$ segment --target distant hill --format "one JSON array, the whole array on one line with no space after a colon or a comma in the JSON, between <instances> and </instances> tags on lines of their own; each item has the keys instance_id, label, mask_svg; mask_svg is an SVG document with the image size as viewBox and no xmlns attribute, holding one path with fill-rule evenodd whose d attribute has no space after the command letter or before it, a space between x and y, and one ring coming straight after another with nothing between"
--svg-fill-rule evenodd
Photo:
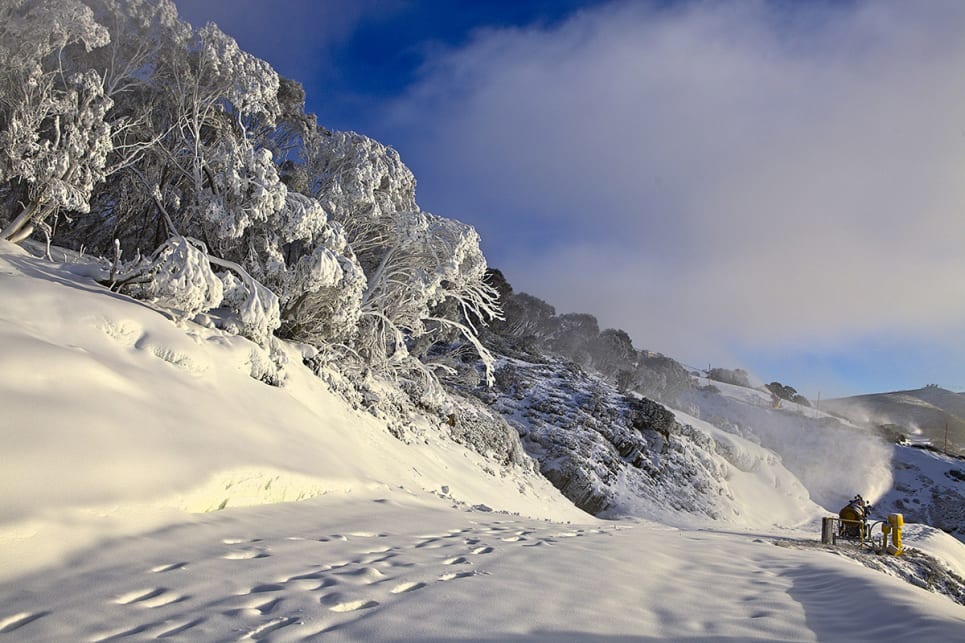
<instances>
[{"instance_id":1,"label":"distant hill","mask_svg":"<svg viewBox=\"0 0 965 643\"><path fill-rule=\"evenodd\" d=\"M886 432L903 434L915 441L926 440L938 448L944 447L946 424L948 431L948 451L955 454L965 453L965 393L957 393L932 385L920 389L887 393L865 395L828 400L822 403L822 409L845 417L857 423L881 429Z\"/></svg>"}]
</instances>

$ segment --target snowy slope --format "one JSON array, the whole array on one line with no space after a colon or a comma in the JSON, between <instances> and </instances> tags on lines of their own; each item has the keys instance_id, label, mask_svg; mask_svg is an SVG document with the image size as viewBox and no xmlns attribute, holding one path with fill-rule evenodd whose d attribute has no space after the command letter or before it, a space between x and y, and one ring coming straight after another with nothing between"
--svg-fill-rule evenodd
<instances>
[{"instance_id":1,"label":"snowy slope","mask_svg":"<svg viewBox=\"0 0 965 643\"><path fill-rule=\"evenodd\" d=\"M939 448L944 448L947 428L948 449L951 454L965 454L965 394L955 393L936 386L926 386L921 389L859 396L829 400L823 405L828 409L863 425L882 428L894 434L901 434L913 441L929 443Z\"/></svg>"},{"instance_id":2,"label":"snowy slope","mask_svg":"<svg viewBox=\"0 0 965 643\"><path fill-rule=\"evenodd\" d=\"M658 404L634 394L625 395L599 377L574 366L571 362L550 357L538 364L505 357L497 370L495 388L478 393L517 429L528 452L539 462L541 471L573 502L590 513L611 518L628 516L645 517L675 524L692 524L708 518L747 526L796 525L815 519L823 511L809 500L808 492L772 451L682 412L673 413Z\"/></svg>"},{"instance_id":3,"label":"snowy slope","mask_svg":"<svg viewBox=\"0 0 965 643\"><path fill-rule=\"evenodd\" d=\"M583 515L532 470L521 467L504 468L446 439L437 427L424 427L408 445L394 438L376 418L352 410L300 364L300 357L292 348L286 386L273 388L251 376L268 358L260 348L245 339L187 322L180 327L156 309L117 295L59 265L40 261L5 242L0 249L0 394L0 439L4 445L4 466L0 468L0 547L0 578L63 555L63 551L93 543L104 534L156 525L180 511L197 511L331 495L369 495L399 488L412 492L437 491L460 501L477 503L534 516L569 519Z\"/></svg>"},{"instance_id":4,"label":"snowy slope","mask_svg":"<svg viewBox=\"0 0 965 643\"><path fill-rule=\"evenodd\" d=\"M944 530L965 542L965 457L954 457L929 449L895 445L893 449L894 485L876 504L876 511L880 516L893 512L903 513L907 521L928 524Z\"/></svg>"},{"instance_id":5,"label":"snowy slope","mask_svg":"<svg viewBox=\"0 0 965 643\"><path fill-rule=\"evenodd\" d=\"M110 293L68 267L35 259L4 244L0 251L0 437L4 445L0 491L0 641L59 641L173 638L185 640L445 640L460 639L583 640L606 636L759 640L846 640L915 637L921 640L955 640L965 628L965 606L891 573L876 571L818 546L816 530L795 531L772 526L778 515L814 512L789 470L776 465L777 455L698 417L676 416L713 444L727 484L746 517L684 529L640 520L599 521L578 510L528 466L500 465L454 442L442 427L413 424L405 441L394 438L383 422L351 408L301 365L297 349L288 348L287 383L272 387L256 379L266 357L255 344L193 323L176 323L161 311ZM939 531L918 526L909 530L908 544L960 564L965 546Z\"/></svg>"},{"instance_id":6,"label":"snowy slope","mask_svg":"<svg viewBox=\"0 0 965 643\"><path fill-rule=\"evenodd\" d=\"M702 380L702 387L691 395L687 403L692 413L722 429L758 443L778 454L782 462L807 488L812 499L824 508L835 512L857 493L874 502L892 487L892 445L854 425L816 409L784 401L779 408L774 408L770 394L761 390Z\"/></svg>"}]
</instances>

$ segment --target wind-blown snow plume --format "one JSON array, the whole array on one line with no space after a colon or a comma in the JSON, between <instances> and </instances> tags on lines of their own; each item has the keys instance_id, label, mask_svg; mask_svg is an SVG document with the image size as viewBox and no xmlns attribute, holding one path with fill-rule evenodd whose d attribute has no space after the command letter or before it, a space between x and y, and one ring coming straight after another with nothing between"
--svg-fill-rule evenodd
<instances>
[{"instance_id":1,"label":"wind-blown snow plume","mask_svg":"<svg viewBox=\"0 0 965 643\"><path fill-rule=\"evenodd\" d=\"M774 408L769 392L713 382L719 392L703 389L692 394L691 405L703 420L710 422L723 429L756 442L780 455L783 463L807 488L812 500L831 511L836 511L858 492L873 503L891 488L893 468L891 446L876 435L844 423L822 412L788 402L782 403L782 408Z\"/></svg>"}]
</instances>

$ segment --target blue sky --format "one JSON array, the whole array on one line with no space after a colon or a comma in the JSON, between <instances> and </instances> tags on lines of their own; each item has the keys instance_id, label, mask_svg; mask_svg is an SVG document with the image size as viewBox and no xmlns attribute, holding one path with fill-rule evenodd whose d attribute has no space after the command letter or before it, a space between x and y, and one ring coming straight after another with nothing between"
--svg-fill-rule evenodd
<instances>
[{"instance_id":1,"label":"blue sky","mask_svg":"<svg viewBox=\"0 0 965 643\"><path fill-rule=\"evenodd\" d=\"M691 365L744 367L765 381L781 380L812 398L914 388L930 383L965 392L965 81L965 4L954 0L926 2L662 2L321 0L181 0L181 15L197 26L212 19L243 46L306 86L309 107L326 127L359 131L397 148L418 179L418 200L423 209L477 226L490 264L502 269L515 288L542 297L562 312L593 312L604 326L627 329L638 347L661 351Z\"/></svg>"}]
</instances>

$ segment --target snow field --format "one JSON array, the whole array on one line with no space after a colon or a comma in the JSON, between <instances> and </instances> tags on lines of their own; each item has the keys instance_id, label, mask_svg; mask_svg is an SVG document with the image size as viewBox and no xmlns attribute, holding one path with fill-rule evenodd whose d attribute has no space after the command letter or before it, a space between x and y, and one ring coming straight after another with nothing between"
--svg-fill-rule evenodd
<instances>
[{"instance_id":1,"label":"snow field","mask_svg":"<svg viewBox=\"0 0 965 643\"><path fill-rule=\"evenodd\" d=\"M965 610L948 600L825 552L782 547L784 536L675 529L644 522L563 524L489 512L454 510L444 502L404 499L394 495L371 499L317 498L306 502L228 510L169 526L148 535L117 539L72 558L61 573L40 572L0 589L2 631L20 640L48 641L177 638L188 640L503 640L564 641L606 636L676 639L757 640L888 640L913 633L922 641L956 640L965 625Z\"/></svg>"}]
</instances>

